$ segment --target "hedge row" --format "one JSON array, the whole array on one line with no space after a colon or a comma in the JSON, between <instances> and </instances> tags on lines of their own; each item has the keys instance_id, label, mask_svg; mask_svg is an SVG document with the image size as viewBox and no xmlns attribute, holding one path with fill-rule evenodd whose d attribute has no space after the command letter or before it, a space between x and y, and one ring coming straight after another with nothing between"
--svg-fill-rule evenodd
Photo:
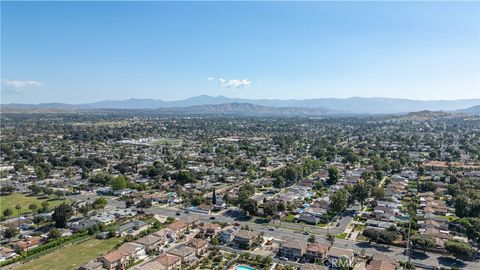
<instances>
[{"instance_id":1,"label":"hedge row","mask_svg":"<svg viewBox=\"0 0 480 270\"><path fill-rule=\"evenodd\" d=\"M82 237L88 236L88 232L84 231L79 233L78 233L65 237L63 237L51 240L46 243L22 253L18 256L9 260L4 261L0 263L0 267L2 267L22 260L28 258L37 254L45 251L59 246L71 241L76 240Z\"/></svg>"}]
</instances>

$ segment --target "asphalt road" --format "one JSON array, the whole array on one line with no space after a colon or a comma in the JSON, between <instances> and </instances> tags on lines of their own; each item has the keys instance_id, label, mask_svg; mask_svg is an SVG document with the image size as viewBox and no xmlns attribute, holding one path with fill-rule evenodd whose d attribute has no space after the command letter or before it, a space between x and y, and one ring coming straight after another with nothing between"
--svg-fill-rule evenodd
<instances>
[{"instance_id":1,"label":"asphalt road","mask_svg":"<svg viewBox=\"0 0 480 270\"><path fill-rule=\"evenodd\" d=\"M277 227L272 231L268 229L272 226L267 223L261 224L242 219L240 216L236 216L228 215L224 213L219 215L209 215L200 213L192 212L185 214L183 210L179 210L170 208L156 207L155 206L144 210L149 213L180 218L188 215L198 217L201 221L208 222L212 222L211 217L214 216L216 221L232 223L238 223L242 226L248 225L249 228L258 232L263 232L266 237L271 237L282 240L291 238L306 241L310 236L302 233L303 230L315 235L318 243L328 243L326 240L326 229L317 227L292 223L282 222L282 227ZM358 255L363 249L367 255L382 254L387 255L396 260L407 261L404 248L374 244L370 244L366 242L362 242L339 239L335 239L334 247L353 249ZM480 269L480 263L476 262L462 262L442 254L417 252L412 255L411 261L418 265L422 265L446 267L455 267L474 270ZM345 220L340 227L330 228L330 234L336 234L341 233L351 221L348 217L344 217ZM180 216L175 215L180 211ZM283 227L288 225L288 228Z\"/></svg>"}]
</instances>

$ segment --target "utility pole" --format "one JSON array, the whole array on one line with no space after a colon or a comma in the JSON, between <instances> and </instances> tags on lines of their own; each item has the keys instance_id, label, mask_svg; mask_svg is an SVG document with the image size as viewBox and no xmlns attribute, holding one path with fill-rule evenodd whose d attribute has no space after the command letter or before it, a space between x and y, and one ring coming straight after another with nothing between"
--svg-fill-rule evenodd
<instances>
[{"instance_id":1,"label":"utility pole","mask_svg":"<svg viewBox=\"0 0 480 270\"><path fill-rule=\"evenodd\" d=\"M410 263L411 259L411 240L410 242L411 230L412 216L409 212L409 225L407 239L407 250L406 254L408 258L408 263ZM416 198L417 196L419 183L419 179L417 176L417 187L416 189L413 197Z\"/></svg>"},{"instance_id":2,"label":"utility pole","mask_svg":"<svg viewBox=\"0 0 480 270\"><path fill-rule=\"evenodd\" d=\"M411 218L410 216L409 223L408 233L407 240L407 251L408 263L410 263L411 256L410 241L411 225Z\"/></svg>"}]
</instances>

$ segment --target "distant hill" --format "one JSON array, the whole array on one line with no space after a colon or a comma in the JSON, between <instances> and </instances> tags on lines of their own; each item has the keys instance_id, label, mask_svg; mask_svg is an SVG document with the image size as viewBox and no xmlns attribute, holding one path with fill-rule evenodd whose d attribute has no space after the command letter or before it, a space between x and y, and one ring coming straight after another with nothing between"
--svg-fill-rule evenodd
<instances>
[{"instance_id":1,"label":"distant hill","mask_svg":"<svg viewBox=\"0 0 480 270\"><path fill-rule=\"evenodd\" d=\"M204 105L199 105L184 107L164 108L156 109L155 111L180 114L224 114L231 115L254 116L316 116L330 114L339 114L340 112L323 108L307 108L285 107L270 107L245 103L226 103L222 104Z\"/></svg>"},{"instance_id":2,"label":"distant hill","mask_svg":"<svg viewBox=\"0 0 480 270\"><path fill-rule=\"evenodd\" d=\"M449 118L465 116L462 114L454 112L434 111L423 110L423 111L414 112L410 112L410 113L398 116L397 115L398 119L409 120L425 120L435 118Z\"/></svg>"},{"instance_id":3,"label":"distant hill","mask_svg":"<svg viewBox=\"0 0 480 270\"><path fill-rule=\"evenodd\" d=\"M465 114L476 115L480 115L480 105L475 105L477 106L473 106L465 109L456 110L456 112L464 113Z\"/></svg>"},{"instance_id":4,"label":"distant hill","mask_svg":"<svg viewBox=\"0 0 480 270\"><path fill-rule=\"evenodd\" d=\"M298 112L300 108L315 108L353 114L397 114L427 110L432 111L454 111L480 105L480 99L444 100L439 100L425 101L404 99L386 98L369 98L355 97L343 99L333 98L306 99L300 100L293 99L289 100L265 99L246 99L230 98L223 96L217 96L215 97L204 95L181 100L173 101L165 101L157 99L139 99L117 100L108 100L91 103L74 105L70 104L56 103L30 104L12 104L2 105L3 108L20 109L36 108L81 109L151 109L188 107L204 105L215 105L236 103L241 104L249 104L267 107L286 108L295 108Z\"/></svg>"}]
</instances>

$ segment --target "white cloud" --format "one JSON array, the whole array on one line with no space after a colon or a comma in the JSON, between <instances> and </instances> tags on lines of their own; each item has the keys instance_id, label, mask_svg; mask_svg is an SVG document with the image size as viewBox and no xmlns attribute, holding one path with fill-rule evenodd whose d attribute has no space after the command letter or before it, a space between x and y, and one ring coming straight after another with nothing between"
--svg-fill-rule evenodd
<instances>
[{"instance_id":1,"label":"white cloud","mask_svg":"<svg viewBox=\"0 0 480 270\"><path fill-rule=\"evenodd\" d=\"M209 81L213 81L214 79L214 77L208 77L207 80Z\"/></svg>"},{"instance_id":2,"label":"white cloud","mask_svg":"<svg viewBox=\"0 0 480 270\"><path fill-rule=\"evenodd\" d=\"M221 87L230 88L237 88L237 89L246 87L251 85L252 83L252 81L247 79L236 79L226 80L222 78L220 78L219 81Z\"/></svg>"},{"instance_id":3,"label":"white cloud","mask_svg":"<svg viewBox=\"0 0 480 270\"><path fill-rule=\"evenodd\" d=\"M40 82L33 80L10 80L4 79L6 80L2 80L2 81L8 89L13 91L19 93L25 89L25 88L42 86L44 84Z\"/></svg>"}]
</instances>

